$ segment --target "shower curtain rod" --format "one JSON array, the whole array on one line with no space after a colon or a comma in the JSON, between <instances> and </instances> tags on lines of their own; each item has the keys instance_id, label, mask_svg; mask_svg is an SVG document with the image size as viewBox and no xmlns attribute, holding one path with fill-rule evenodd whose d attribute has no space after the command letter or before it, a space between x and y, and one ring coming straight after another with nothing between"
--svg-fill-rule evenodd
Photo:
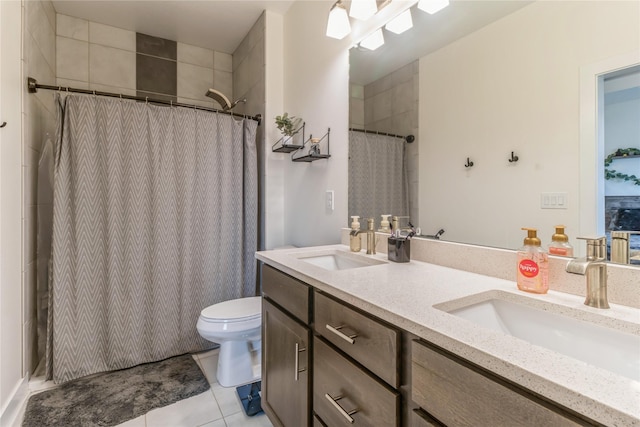
<instances>
[{"instance_id":1,"label":"shower curtain rod","mask_svg":"<svg viewBox=\"0 0 640 427\"><path fill-rule=\"evenodd\" d=\"M30 77L27 79L28 93L36 93L38 89L53 90L72 93L79 93L100 96L112 97L116 98L147 102L148 103L191 108L225 114L233 116L257 121L259 126L261 123L262 115L251 116L217 109L209 107L205 107L192 104L187 104L150 98L106 92L68 87L39 84L36 79Z\"/></svg>"},{"instance_id":2,"label":"shower curtain rod","mask_svg":"<svg viewBox=\"0 0 640 427\"><path fill-rule=\"evenodd\" d=\"M405 136L394 134L382 132L368 130L355 128L349 128L349 131L352 131L366 133L370 133L384 136L388 136L393 137L405 139L406 143L412 143L415 139L414 135L409 135Z\"/></svg>"}]
</instances>

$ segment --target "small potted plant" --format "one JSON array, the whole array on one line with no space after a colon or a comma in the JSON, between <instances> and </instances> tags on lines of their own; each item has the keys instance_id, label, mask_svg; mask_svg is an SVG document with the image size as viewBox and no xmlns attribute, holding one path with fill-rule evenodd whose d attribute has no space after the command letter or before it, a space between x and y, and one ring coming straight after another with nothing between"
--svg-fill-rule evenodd
<instances>
[{"instance_id":1,"label":"small potted plant","mask_svg":"<svg viewBox=\"0 0 640 427\"><path fill-rule=\"evenodd\" d=\"M283 114L275 117L277 127L285 137L291 137L297 133L301 125L302 119L294 116L289 116L287 112Z\"/></svg>"}]
</instances>

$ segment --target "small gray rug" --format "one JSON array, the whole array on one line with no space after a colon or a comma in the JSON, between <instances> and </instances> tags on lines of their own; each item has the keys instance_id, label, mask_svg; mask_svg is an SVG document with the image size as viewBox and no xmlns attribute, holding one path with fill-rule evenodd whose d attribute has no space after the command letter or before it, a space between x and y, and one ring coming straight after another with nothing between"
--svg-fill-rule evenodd
<instances>
[{"instance_id":1,"label":"small gray rug","mask_svg":"<svg viewBox=\"0 0 640 427\"><path fill-rule=\"evenodd\" d=\"M51 390L44 391L29 398L22 426L26 427L71 426L85 427L94 426L113 426L138 417L155 408L162 407L183 399L202 393L211 387L191 355L186 354L158 362L150 363L123 370L100 374L71 381Z\"/></svg>"}]
</instances>

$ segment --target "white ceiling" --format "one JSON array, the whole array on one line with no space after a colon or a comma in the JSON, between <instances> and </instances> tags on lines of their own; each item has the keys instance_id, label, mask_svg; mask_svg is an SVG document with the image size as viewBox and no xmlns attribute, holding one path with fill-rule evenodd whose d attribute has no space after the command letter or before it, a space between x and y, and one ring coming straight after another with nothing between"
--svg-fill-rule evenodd
<instances>
[{"instance_id":1,"label":"white ceiling","mask_svg":"<svg viewBox=\"0 0 640 427\"><path fill-rule=\"evenodd\" d=\"M76 17L120 28L227 53L233 53L265 9L284 15L294 0L282 1L260 0L193 0L171 1L145 0L132 1L126 0L52 0L57 13Z\"/></svg>"}]
</instances>

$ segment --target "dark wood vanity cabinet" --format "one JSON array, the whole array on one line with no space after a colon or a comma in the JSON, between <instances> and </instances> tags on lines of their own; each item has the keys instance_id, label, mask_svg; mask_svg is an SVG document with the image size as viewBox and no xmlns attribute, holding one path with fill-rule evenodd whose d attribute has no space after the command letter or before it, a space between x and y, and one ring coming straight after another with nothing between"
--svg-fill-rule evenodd
<instances>
[{"instance_id":1,"label":"dark wood vanity cabinet","mask_svg":"<svg viewBox=\"0 0 640 427\"><path fill-rule=\"evenodd\" d=\"M485 371L420 339L412 342L411 361L412 400L423 408L415 413L414 426L444 425L453 426L532 427L537 426L570 427L595 425L571 415L552 403L538 398L529 392Z\"/></svg>"},{"instance_id":2,"label":"dark wood vanity cabinet","mask_svg":"<svg viewBox=\"0 0 640 427\"><path fill-rule=\"evenodd\" d=\"M599 424L543 398L521 386L513 383L344 302L322 292L267 265L262 265L263 304L262 385L262 407L274 425L288 427L319 426L411 426L415 427L500 426L510 427L565 426L594 426Z\"/></svg>"},{"instance_id":3,"label":"dark wood vanity cabinet","mask_svg":"<svg viewBox=\"0 0 640 427\"><path fill-rule=\"evenodd\" d=\"M310 287L268 266L263 266L262 337L262 394L261 401L262 407L274 425L288 427L310 425L311 409L310 396L311 370L311 331L307 325Z\"/></svg>"}]
</instances>

